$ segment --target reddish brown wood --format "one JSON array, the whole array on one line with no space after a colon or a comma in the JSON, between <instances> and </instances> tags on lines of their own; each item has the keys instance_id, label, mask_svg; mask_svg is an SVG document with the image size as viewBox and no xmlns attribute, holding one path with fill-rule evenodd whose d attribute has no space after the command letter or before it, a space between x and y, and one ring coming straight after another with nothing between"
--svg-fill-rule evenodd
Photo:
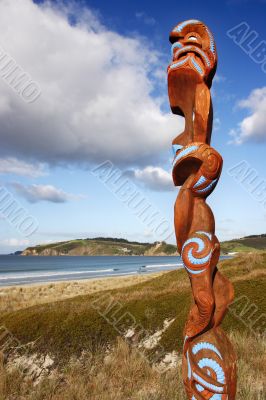
<instances>
[{"instance_id":1,"label":"reddish brown wood","mask_svg":"<svg viewBox=\"0 0 266 400\"><path fill-rule=\"evenodd\" d=\"M177 246L190 279L194 299L184 331L183 368L183 378L188 397L192 400L234 400L236 391L236 356L230 341L220 325L234 296L233 285L216 269L220 253L220 245L215 233L215 221L212 211L206 203L206 199L214 189L220 177L223 161L219 153L210 146L213 116L210 89L217 64L217 55L214 39L208 28L200 21L190 20L178 24L169 35L172 46L173 59L168 68L168 89L170 105L173 113L184 116L185 120L185 130L172 141L175 155L173 167L173 181L176 186L181 186L175 205L174 217Z\"/></svg>"}]
</instances>

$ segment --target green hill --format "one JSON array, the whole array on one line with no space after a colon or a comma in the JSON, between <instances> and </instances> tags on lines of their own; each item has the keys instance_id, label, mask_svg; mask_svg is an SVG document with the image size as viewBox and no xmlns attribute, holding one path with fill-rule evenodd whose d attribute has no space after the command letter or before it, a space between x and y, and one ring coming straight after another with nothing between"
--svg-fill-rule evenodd
<instances>
[{"instance_id":1,"label":"green hill","mask_svg":"<svg viewBox=\"0 0 266 400\"><path fill-rule=\"evenodd\" d=\"M256 250L257 251L261 251L266 250L266 234L262 234L260 235L252 235L244 237L239 239L235 239L228 241L222 242L221 245L221 249L223 253L238 252L247 252Z\"/></svg>"},{"instance_id":2,"label":"green hill","mask_svg":"<svg viewBox=\"0 0 266 400\"><path fill-rule=\"evenodd\" d=\"M21 255L25 256L29 255L54 256L66 255L77 256L83 255L98 256L112 256L133 255L142 256L140 255L150 256L163 255L161 256L176 255L177 250L175 245L164 243L166 242L143 243L134 241L130 241L120 238L107 238L99 237L95 238L79 239L40 245L26 248ZM253 235L241 238L223 242L221 244L221 250L222 254L226 254L236 252L248 252L266 250L266 234L259 235Z\"/></svg>"},{"instance_id":3,"label":"green hill","mask_svg":"<svg viewBox=\"0 0 266 400\"><path fill-rule=\"evenodd\" d=\"M176 246L163 242L145 243L137 242L119 238L104 238L98 237L100 238L89 239L91 238L73 240L29 247L22 252L22 255L40 255L49 256L72 255L72 256L79 255L102 256L143 255L148 255L152 256L161 255L176 255Z\"/></svg>"}]
</instances>

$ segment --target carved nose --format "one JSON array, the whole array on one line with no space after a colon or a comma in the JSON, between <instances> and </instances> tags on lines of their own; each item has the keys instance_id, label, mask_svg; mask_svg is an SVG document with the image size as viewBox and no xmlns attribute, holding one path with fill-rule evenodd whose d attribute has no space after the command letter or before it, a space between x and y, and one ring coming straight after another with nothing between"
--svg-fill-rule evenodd
<instances>
[{"instance_id":1,"label":"carved nose","mask_svg":"<svg viewBox=\"0 0 266 400\"><path fill-rule=\"evenodd\" d=\"M197 37L192 35L193 36L191 36L187 38L186 37L185 44L186 45L194 45L201 48L202 46L201 42Z\"/></svg>"}]
</instances>

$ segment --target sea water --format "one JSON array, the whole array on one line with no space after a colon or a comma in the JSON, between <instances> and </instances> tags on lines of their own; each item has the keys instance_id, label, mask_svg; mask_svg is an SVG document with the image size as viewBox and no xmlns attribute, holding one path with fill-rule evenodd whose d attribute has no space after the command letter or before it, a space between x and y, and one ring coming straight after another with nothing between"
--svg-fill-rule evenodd
<instances>
[{"instance_id":1,"label":"sea water","mask_svg":"<svg viewBox=\"0 0 266 400\"><path fill-rule=\"evenodd\" d=\"M82 279L97 278L128 275L146 274L161 271L174 270L182 267L182 262L180 256L8 256L2 255L0 258L0 286L17 285L46 282L51 282Z\"/></svg>"}]
</instances>

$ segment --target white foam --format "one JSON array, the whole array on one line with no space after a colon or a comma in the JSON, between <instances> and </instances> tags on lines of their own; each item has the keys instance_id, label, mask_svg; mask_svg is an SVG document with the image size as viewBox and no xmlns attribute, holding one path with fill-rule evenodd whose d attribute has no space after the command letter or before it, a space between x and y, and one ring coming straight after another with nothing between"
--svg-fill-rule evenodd
<instances>
[{"instance_id":1,"label":"white foam","mask_svg":"<svg viewBox=\"0 0 266 400\"><path fill-rule=\"evenodd\" d=\"M176 267L184 265L181 263L175 263L173 264L163 264L147 265L144 267L149 268L155 268L170 267Z\"/></svg>"},{"instance_id":2,"label":"white foam","mask_svg":"<svg viewBox=\"0 0 266 400\"><path fill-rule=\"evenodd\" d=\"M42 272L40 273L36 271L36 272L31 274L27 273L21 274L12 274L12 273L4 275L0 275L0 280L17 279L33 278L58 276L63 275L61 276L70 275L87 274L94 273L92 274L99 273L113 272L115 270L113 269L103 269L101 270L93 270L73 271L68 271L48 272Z\"/></svg>"}]
</instances>

